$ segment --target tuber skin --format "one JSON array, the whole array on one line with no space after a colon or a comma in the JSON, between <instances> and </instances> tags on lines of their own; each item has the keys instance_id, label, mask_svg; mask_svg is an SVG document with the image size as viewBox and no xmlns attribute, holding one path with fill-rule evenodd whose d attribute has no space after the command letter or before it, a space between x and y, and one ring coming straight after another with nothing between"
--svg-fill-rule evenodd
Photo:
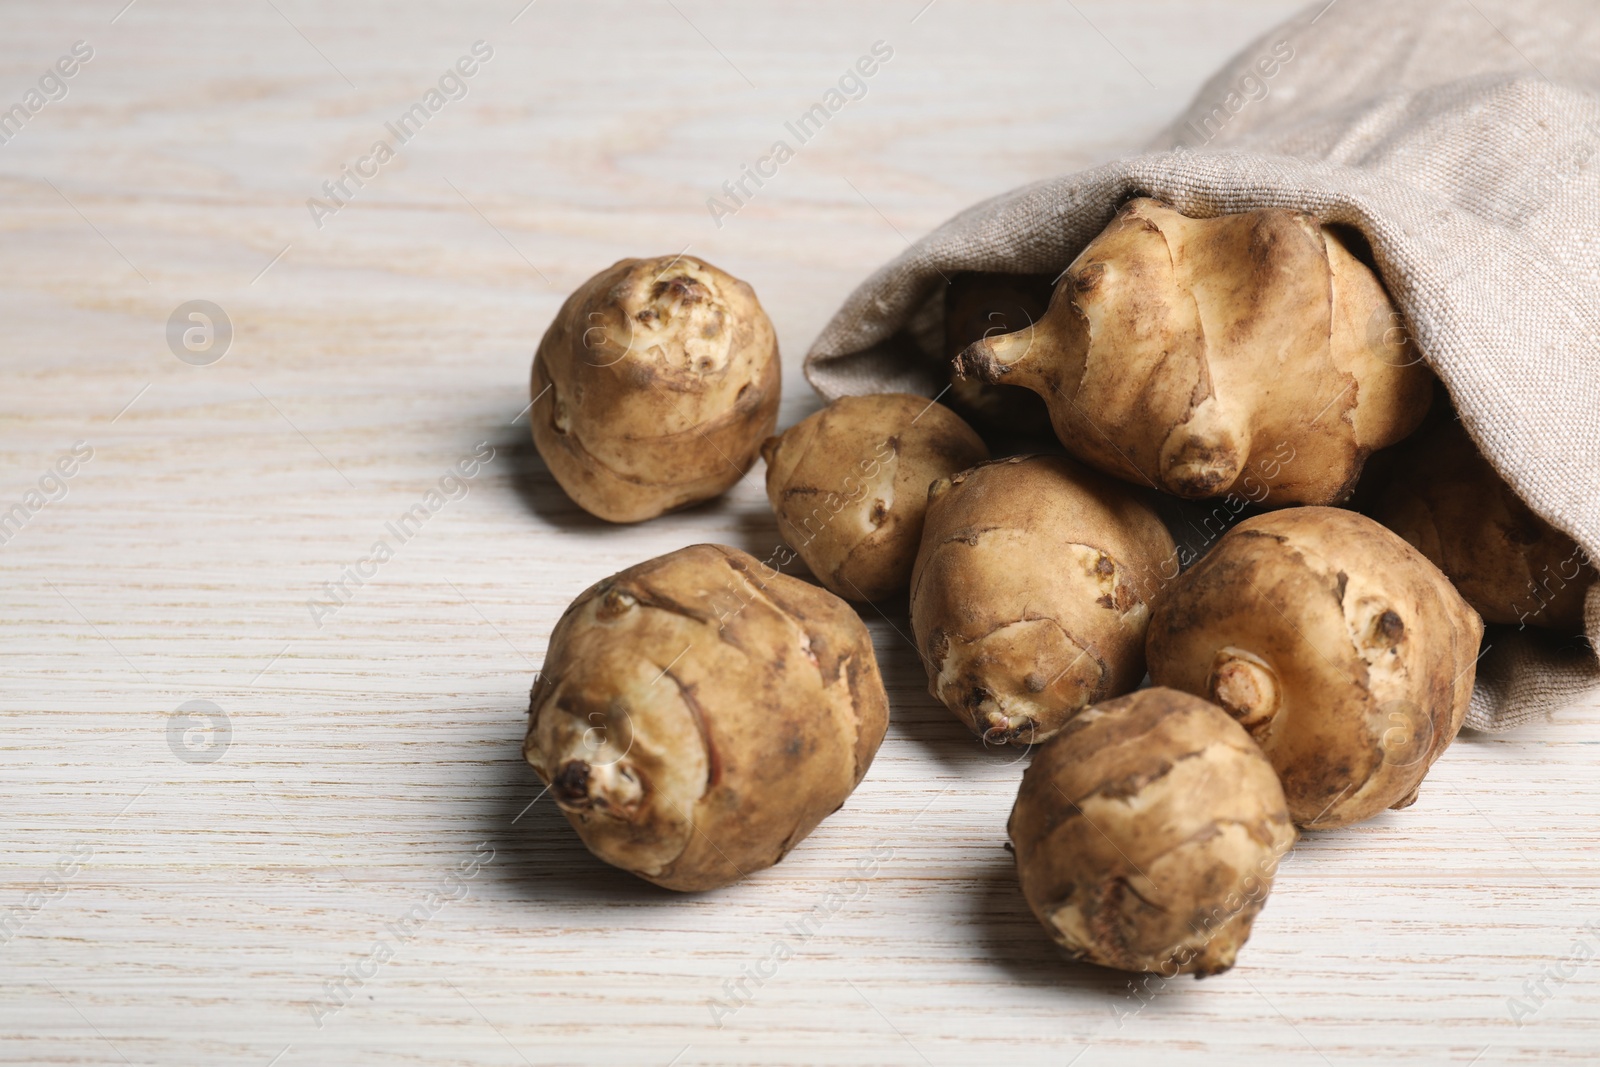
<instances>
[{"instance_id":1,"label":"tuber skin","mask_svg":"<svg viewBox=\"0 0 1600 1067\"><path fill-rule=\"evenodd\" d=\"M1265 752L1281 779L1293 819L1304 828L1342 827L1412 803L1425 773L1456 736L1470 701L1483 622L1434 566L1396 535L1357 512L1309 506L1272 512L1244 521L1224 535L1210 552L1161 594L1148 629L1148 662L1152 681L1213 700L1240 722Z\"/></svg>"},{"instance_id":2,"label":"tuber skin","mask_svg":"<svg viewBox=\"0 0 1600 1067\"><path fill-rule=\"evenodd\" d=\"M945 295L945 357L951 364L949 405L981 432L1015 438L1054 440L1049 411L1040 397L1028 389L1015 385L990 384L958 372L954 361L971 344L987 337L1009 333L1031 326L1046 313L1054 286L1050 275L973 272L959 272L951 277Z\"/></svg>"},{"instance_id":3,"label":"tuber skin","mask_svg":"<svg viewBox=\"0 0 1600 1067\"><path fill-rule=\"evenodd\" d=\"M959 355L958 370L987 382L1025 385L1045 398L1059 441L1075 456L1109 473L1190 499L1236 492L1272 506L1337 503L1350 496L1368 453L1404 438L1418 426L1431 402L1431 377L1403 330L1385 327L1399 319L1375 273L1351 254L1335 233L1305 213L1268 209L1201 220L1188 218L1152 199L1136 199L1126 204L1062 275L1046 315L1033 327L975 342Z\"/></svg>"},{"instance_id":4,"label":"tuber skin","mask_svg":"<svg viewBox=\"0 0 1600 1067\"><path fill-rule=\"evenodd\" d=\"M988 450L976 433L952 411L925 398L901 393L843 397L763 444L767 493L784 535L823 586L844 599L870 602L906 590L920 542L930 483L988 459Z\"/></svg>"},{"instance_id":5,"label":"tuber skin","mask_svg":"<svg viewBox=\"0 0 1600 1067\"><path fill-rule=\"evenodd\" d=\"M1203 977L1231 969L1272 886L1279 861L1297 839L1277 775L1247 733L1218 707L1192 695L1153 687L1096 705L1077 717L1040 749L1024 775L1008 825L1023 893L1036 917L1072 957L1119 970Z\"/></svg>"},{"instance_id":6,"label":"tuber skin","mask_svg":"<svg viewBox=\"0 0 1600 1067\"><path fill-rule=\"evenodd\" d=\"M1026 745L1046 740L1089 704L1133 690L1144 676L1144 639L1149 617L1148 594L1178 572L1173 538L1152 511L1126 488L1063 457L1034 455L1001 459L934 483L912 584L910 606L913 634L929 678L930 692L986 742Z\"/></svg>"},{"instance_id":7,"label":"tuber skin","mask_svg":"<svg viewBox=\"0 0 1600 1067\"><path fill-rule=\"evenodd\" d=\"M1371 515L1405 539L1448 576L1462 596L1489 623L1528 625L1574 634L1582 629L1585 596L1598 577L1593 561L1573 540L1534 513L1501 478L1457 421L1441 419L1395 450L1391 474L1372 505Z\"/></svg>"},{"instance_id":8,"label":"tuber skin","mask_svg":"<svg viewBox=\"0 0 1600 1067\"><path fill-rule=\"evenodd\" d=\"M533 686L524 754L586 845L599 858L669 890L712 890L774 864L847 799L866 772L887 730L888 704L867 630L852 608L822 589L772 570L744 552L720 545L695 545L631 567L590 587L569 606L552 633L544 668Z\"/></svg>"},{"instance_id":9,"label":"tuber skin","mask_svg":"<svg viewBox=\"0 0 1600 1067\"><path fill-rule=\"evenodd\" d=\"M760 442L774 429L781 387L778 351L773 328L750 286L703 261L686 255L622 260L588 280L566 300L540 343L532 367L530 420L535 445L558 483L574 502L599 518L618 523L638 522L721 495L753 466Z\"/></svg>"}]
</instances>

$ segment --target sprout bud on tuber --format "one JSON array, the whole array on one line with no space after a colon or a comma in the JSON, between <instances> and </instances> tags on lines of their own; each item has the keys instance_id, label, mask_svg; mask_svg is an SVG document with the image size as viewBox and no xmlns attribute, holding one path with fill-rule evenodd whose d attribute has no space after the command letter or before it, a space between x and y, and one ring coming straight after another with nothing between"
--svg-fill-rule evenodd
<instances>
[{"instance_id":1,"label":"sprout bud on tuber","mask_svg":"<svg viewBox=\"0 0 1600 1067\"><path fill-rule=\"evenodd\" d=\"M1196 694L1220 704L1259 744L1280 776L1294 822L1309 829L1344 826L1411 803L1427 770L1457 735L1470 700L1483 622L1437 569L1399 537L1361 514L1336 508L1305 507L1272 512L1244 521L1224 535L1209 553L1161 594L1148 629L1148 662L1153 683Z\"/></svg>"},{"instance_id":2,"label":"sprout bud on tuber","mask_svg":"<svg viewBox=\"0 0 1600 1067\"><path fill-rule=\"evenodd\" d=\"M1042 438L1047 442L1054 439L1049 413L1042 399L1032 391L1017 385L990 384L956 370L956 359L970 344L989 337L1011 333L1031 326L1045 315L1053 290L1053 276L962 271L951 276L945 295L945 358L950 361L949 405L980 431L1013 438Z\"/></svg>"}]
</instances>

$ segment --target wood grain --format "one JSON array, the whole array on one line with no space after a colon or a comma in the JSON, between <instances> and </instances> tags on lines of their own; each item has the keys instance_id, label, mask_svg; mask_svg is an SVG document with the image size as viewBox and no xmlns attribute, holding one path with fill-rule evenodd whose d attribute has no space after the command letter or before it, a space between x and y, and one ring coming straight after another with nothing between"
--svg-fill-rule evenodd
<instances>
[{"instance_id":1,"label":"wood grain","mask_svg":"<svg viewBox=\"0 0 1600 1067\"><path fill-rule=\"evenodd\" d=\"M1594 935L1600 705L1504 737L1463 739L1438 766L1416 808L1303 841L1233 973L1147 987L1060 960L1025 909L1001 843L1020 763L981 749L927 696L902 613L868 614L895 707L889 739L856 797L778 867L724 892L686 899L653 889L590 859L518 756L527 688L559 611L584 586L628 564L695 541L722 541L765 555L779 540L756 475L720 502L634 528L602 525L567 503L526 442L526 376L533 345L568 290L616 258L689 249L752 282L776 323L786 360L784 426L815 408L797 359L853 285L916 236L983 196L1136 148L1182 105L1216 63L1291 9L1277 0L738 5L720 0L620 4L262 0L9 4L0 51L0 106L10 106L80 39L95 55L0 151L0 307L7 323L0 416L0 512L20 501L79 440L94 454L0 549L6 610L0 617L0 908L22 916L0 946L0 1064L470 1064L1459 1063L1592 1062L1600 1052L1600 966L1579 966L1519 1028L1507 1002ZM719 228L705 202L879 39L896 50L867 89ZM494 56L320 229L305 206L480 39ZM320 626L306 605L481 441L495 459ZM196 367L174 358L165 333L175 307L200 298L222 306L235 332L225 359ZM168 742L172 714L193 699L222 708L232 737L213 763ZM463 897L417 912L453 868L492 848ZM338 1012L316 1012L346 968L368 968ZM849 881L873 849L891 850L869 879ZM803 938L789 925L818 907L826 913Z\"/></svg>"}]
</instances>

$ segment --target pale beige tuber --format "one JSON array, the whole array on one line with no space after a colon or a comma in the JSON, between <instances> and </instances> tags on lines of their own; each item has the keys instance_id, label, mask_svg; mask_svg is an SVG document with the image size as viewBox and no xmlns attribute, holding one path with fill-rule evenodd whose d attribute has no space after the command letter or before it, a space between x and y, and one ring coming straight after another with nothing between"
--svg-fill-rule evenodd
<instances>
[{"instance_id":1,"label":"pale beige tuber","mask_svg":"<svg viewBox=\"0 0 1600 1067\"><path fill-rule=\"evenodd\" d=\"M1046 740L1090 703L1135 689L1144 675L1144 636L1149 617L1149 595L1178 571L1173 540L1155 514L1126 488L1063 457L1026 456L994 461L934 484L912 582L911 623L933 694L985 741L1028 744Z\"/></svg>"},{"instance_id":2,"label":"pale beige tuber","mask_svg":"<svg viewBox=\"0 0 1600 1067\"><path fill-rule=\"evenodd\" d=\"M1083 712L1039 750L1024 775L1008 826L1022 888L1030 907L1054 939L1075 958L1128 971L1209 976L1230 969L1270 891L1279 862L1296 838L1278 778L1258 747L1225 712L1200 698L1156 687L1102 703Z\"/></svg>"},{"instance_id":3,"label":"pale beige tuber","mask_svg":"<svg viewBox=\"0 0 1600 1067\"><path fill-rule=\"evenodd\" d=\"M557 482L573 501L594 515L613 522L637 522L717 496L736 483L753 464L760 443L774 428L780 390L779 357L772 326L749 285L692 256L625 259L590 279L567 299L542 339L532 366L530 419L534 442Z\"/></svg>"},{"instance_id":4,"label":"pale beige tuber","mask_svg":"<svg viewBox=\"0 0 1600 1067\"><path fill-rule=\"evenodd\" d=\"M848 600L874 601L906 589L921 537L930 483L988 459L988 450L974 431L950 410L923 397L901 393L843 397L763 444L767 494L780 523L780 533L798 553L822 585Z\"/></svg>"},{"instance_id":5,"label":"pale beige tuber","mask_svg":"<svg viewBox=\"0 0 1600 1067\"><path fill-rule=\"evenodd\" d=\"M1350 495L1369 452L1396 442L1418 427L1431 399L1431 375L1421 362L1376 274L1353 255L1335 232L1304 213L1273 208L1207 219L1189 218L1151 199L1127 203L1065 271L1046 314L1035 326L974 343L959 356L958 369L985 381L1026 386L1045 398L1060 442L1074 455L1118 477L1192 499L1236 492L1273 506L1337 503Z\"/></svg>"},{"instance_id":6,"label":"pale beige tuber","mask_svg":"<svg viewBox=\"0 0 1600 1067\"><path fill-rule=\"evenodd\" d=\"M870 765L888 726L888 704L867 630L850 606L820 588L769 569L747 553L723 546L698 544L629 568L587 589L565 612L552 633L544 668L533 686L524 754L591 851L601 859L669 889L692 891L716 888L776 863L850 796Z\"/></svg>"},{"instance_id":7,"label":"pale beige tuber","mask_svg":"<svg viewBox=\"0 0 1600 1067\"><path fill-rule=\"evenodd\" d=\"M1296 824L1313 828L1339 827L1412 803L1427 771L1456 736L1469 705L1483 622L1432 564L1392 532L1358 513L1334 508L1304 507L1266 513L1237 525L1159 597L1148 632L1148 662L1152 680L1217 702L1248 730L1278 771Z\"/></svg>"}]
</instances>

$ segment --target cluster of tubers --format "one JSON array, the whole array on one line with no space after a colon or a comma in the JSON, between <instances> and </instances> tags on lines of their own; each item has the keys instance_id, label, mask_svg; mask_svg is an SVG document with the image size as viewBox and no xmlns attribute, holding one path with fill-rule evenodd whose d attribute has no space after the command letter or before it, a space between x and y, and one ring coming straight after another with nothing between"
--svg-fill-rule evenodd
<instances>
[{"instance_id":1,"label":"cluster of tubers","mask_svg":"<svg viewBox=\"0 0 1600 1067\"><path fill-rule=\"evenodd\" d=\"M1486 622L1574 632L1596 567L1570 539L1544 522L1503 483L1445 407L1358 239L1301 212L1273 209L1196 220L1150 199L1131 200L1060 276L956 274L944 298L950 406L903 393L842 397L774 436L780 372L773 330L748 284L689 256L622 261L582 285L559 311L533 361L534 440L555 479L578 505L610 522L634 522L718 496L761 456L779 532L818 584L790 576L733 547L697 544L626 569L581 593L557 623L532 694L524 754L594 855L670 890L712 890L777 862L851 796L885 736L890 708L867 629L851 604L903 600L931 693L987 745L1034 746L1007 828L1024 898L1046 930L1072 957L1123 970L1212 975L1231 968L1299 831L1343 827L1415 801L1423 779L1463 726ZM1173 499L1218 501L1219 526L1197 559L1173 541ZM1012 446L1051 430L1058 442L1019 455Z\"/></svg>"}]
</instances>

